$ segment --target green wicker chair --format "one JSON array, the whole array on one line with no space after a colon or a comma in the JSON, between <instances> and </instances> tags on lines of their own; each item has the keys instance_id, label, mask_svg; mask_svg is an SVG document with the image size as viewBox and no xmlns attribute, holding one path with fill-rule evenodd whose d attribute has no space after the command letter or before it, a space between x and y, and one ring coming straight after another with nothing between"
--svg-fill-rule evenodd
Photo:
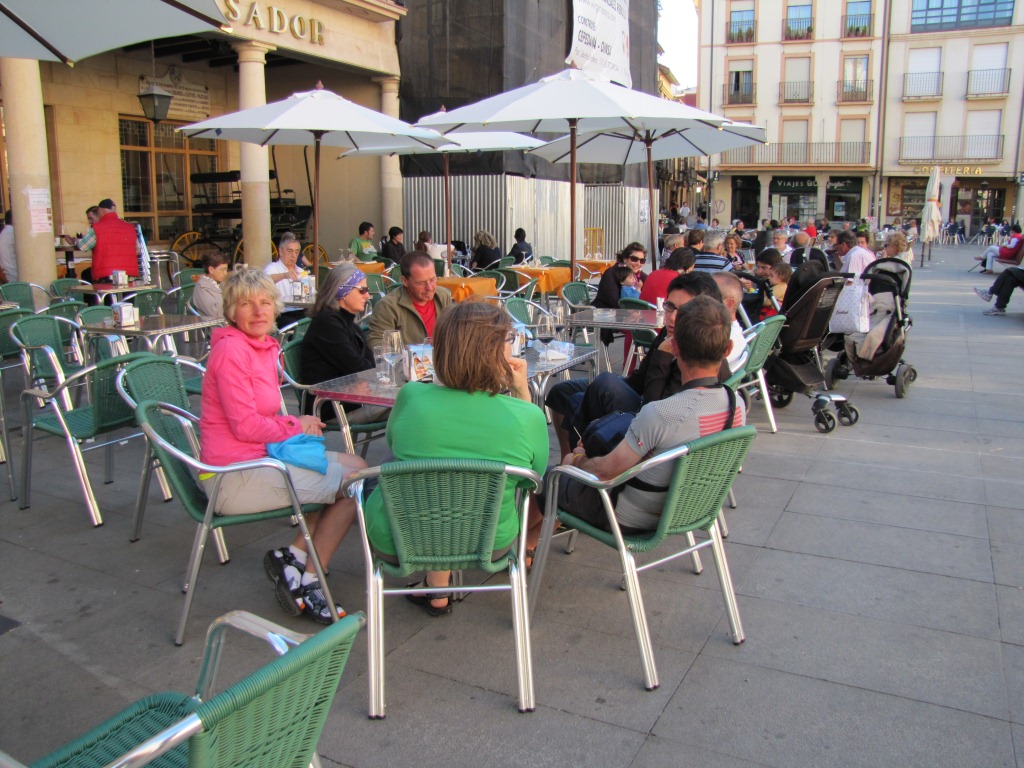
<instances>
[{"instance_id":1,"label":"green wicker chair","mask_svg":"<svg viewBox=\"0 0 1024 768\"><path fill-rule=\"evenodd\" d=\"M763 370L765 364L785 323L786 317L782 315L774 315L748 329L744 335L747 340L747 356L742 367L734 373L724 383L739 394L744 394L749 401L749 394L755 390L759 390L773 434L778 431Z\"/></svg>"},{"instance_id":2,"label":"green wicker chair","mask_svg":"<svg viewBox=\"0 0 1024 768\"><path fill-rule=\"evenodd\" d=\"M536 606L556 521L618 551L641 657L645 686L649 690L657 689L659 682L638 577L640 572L687 555L696 555L700 548L711 547L734 642L742 643L745 638L718 523L721 507L756 433L753 427L746 426L715 433L661 453L638 464L618 477L604 481L578 468L561 464L548 472L545 491L546 509L539 544L530 579L531 613ZM648 469L669 462L676 464L657 529L647 534L625 536L618 527L609 491ZM599 529L557 507L559 484L567 476L599 490L611 532ZM685 535L689 547L638 567L632 553L653 551L671 536ZM694 531L706 531L710 537L695 544ZM695 557L695 565L699 570L699 560Z\"/></svg>"},{"instance_id":3,"label":"green wicker chair","mask_svg":"<svg viewBox=\"0 0 1024 768\"><path fill-rule=\"evenodd\" d=\"M440 278L445 277L447 264L444 259L433 259L434 264L435 268L435 275Z\"/></svg>"},{"instance_id":4,"label":"green wicker chair","mask_svg":"<svg viewBox=\"0 0 1024 768\"><path fill-rule=\"evenodd\" d=\"M42 387L54 387L63 383L65 379L83 368L80 362L67 352L64 345L65 327L70 326L75 334L80 328L78 324L65 318L38 314L19 319L10 326L10 336L20 349L25 377L25 388ZM70 409L70 398L67 405Z\"/></svg>"},{"instance_id":5,"label":"green wicker chair","mask_svg":"<svg viewBox=\"0 0 1024 768\"><path fill-rule=\"evenodd\" d=\"M167 292L161 289L148 289L132 294L126 295L123 300L134 304L140 316L149 316L162 314L161 306L164 299L168 296Z\"/></svg>"},{"instance_id":6,"label":"green wicker chair","mask_svg":"<svg viewBox=\"0 0 1024 768\"><path fill-rule=\"evenodd\" d=\"M452 276L466 278L476 276L476 273L468 267L453 262L451 266Z\"/></svg>"},{"instance_id":7,"label":"green wicker chair","mask_svg":"<svg viewBox=\"0 0 1024 768\"><path fill-rule=\"evenodd\" d=\"M367 288L372 296L383 297L386 293L385 275L381 274L367 274L366 277Z\"/></svg>"},{"instance_id":8,"label":"green wicker chair","mask_svg":"<svg viewBox=\"0 0 1024 768\"><path fill-rule=\"evenodd\" d=\"M197 278L205 274L205 270L198 268L186 268L174 273L171 277L172 286L184 286L195 285Z\"/></svg>"},{"instance_id":9,"label":"green wicker chair","mask_svg":"<svg viewBox=\"0 0 1024 768\"><path fill-rule=\"evenodd\" d=\"M116 387L119 394L133 412L139 402L151 400L170 404L193 413L188 383L194 378L185 376L186 369L199 377L200 385L206 370L196 362L188 359L153 355L132 361L119 372L116 378ZM141 480L132 526L130 541L135 542L141 538L145 510L151 478L155 473L165 501L172 499L173 495L155 453L147 441L147 450L143 460ZM230 559L221 529L214 531L214 538L220 562L225 564Z\"/></svg>"},{"instance_id":10,"label":"green wicker chair","mask_svg":"<svg viewBox=\"0 0 1024 768\"><path fill-rule=\"evenodd\" d=\"M590 309L592 301L597 291L585 282L575 281L564 284L561 290L562 300L569 313ZM589 344L589 332L587 328L581 328L584 342Z\"/></svg>"},{"instance_id":11,"label":"green wicker chair","mask_svg":"<svg viewBox=\"0 0 1024 768\"><path fill-rule=\"evenodd\" d=\"M511 256L506 256L498 260L497 267L499 269L505 269L512 268L515 264L515 258Z\"/></svg>"},{"instance_id":12,"label":"green wicker chair","mask_svg":"<svg viewBox=\"0 0 1024 768\"><path fill-rule=\"evenodd\" d=\"M186 410L153 401L143 401L135 409L136 419L150 442L175 494L198 527L189 561L184 586L185 602L175 637L175 644L180 646L183 642L203 555L210 532L216 529L274 519L295 517L307 544L309 555L331 611L335 615L335 604L319 558L313 546L304 515L322 511L323 505L300 505L286 467L282 462L269 458L223 466L208 465L199 461L199 442L195 431L199 420ZM214 508L220 485L220 477L228 473L261 468L274 469L284 475L292 502L290 506L256 513L233 515L214 515ZM212 496L208 496L196 478L196 473L210 473L216 475Z\"/></svg>"},{"instance_id":13,"label":"green wicker chair","mask_svg":"<svg viewBox=\"0 0 1024 768\"><path fill-rule=\"evenodd\" d=\"M342 490L356 499L366 567L369 658L369 717L378 719L386 715L383 628L383 596L417 594L437 591L422 587L384 588L382 576L404 577L423 570L456 571L470 568L493 574L508 570L509 584L459 585L458 592L507 590L511 593L518 676L519 711L531 711L535 709L525 578L520 566L525 560L525 535L504 553L494 553L494 538L507 481L517 483L516 508L520 517L520 531L525 529L529 492L539 488L542 479L533 471L492 461L464 459L441 459L395 462L357 472L347 478ZM363 505L364 482L376 477L396 546L397 562L390 562L374 553L367 537Z\"/></svg>"},{"instance_id":14,"label":"green wicker chair","mask_svg":"<svg viewBox=\"0 0 1024 768\"><path fill-rule=\"evenodd\" d=\"M656 331L648 330L633 330L631 334L632 341L629 351L623 364L623 372L626 376L632 369L634 358L640 359L649 352L657 335ZM619 307L625 309L656 310L655 305L635 298L620 298Z\"/></svg>"},{"instance_id":15,"label":"green wicker chair","mask_svg":"<svg viewBox=\"0 0 1024 768\"><path fill-rule=\"evenodd\" d=\"M38 311L38 315L47 315L57 317L62 317L76 323L80 312L88 306L85 302L74 300L58 301ZM72 325L61 324L61 336L64 348L71 350L72 356L79 362L83 362L84 353L81 347L81 340Z\"/></svg>"},{"instance_id":16,"label":"green wicker chair","mask_svg":"<svg viewBox=\"0 0 1024 768\"><path fill-rule=\"evenodd\" d=\"M149 765L159 768L301 768L319 764L315 751L355 639L366 618L362 613L349 616L312 636L299 634L248 613L236 611L219 618L210 627L195 696L169 691L145 697L76 740L31 764L30 768L96 768L103 765L136 766ZM282 655L218 694L211 695L228 627L261 639Z\"/></svg>"},{"instance_id":17,"label":"green wicker chair","mask_svg":"<svg viewBox=\"0 0 1024 768\"><path fill-rule=\"evenodd\" d=\"M49 306L51 298L50 293L40 285L27 282L9 282L0 286L0 297L5 301L18 303L20 308L35 312L37 308L36 304L37 298L41 306Z\"/></svg>"},{"instance_id":18,"label":"green wicker chair","mask_svg":"<svg viewBox=\"0 0 1024 768\"><path fill-rule=\"evenodd\" d=\"M482 270L473 275L476 277L484 277L494 279L496 283L496 291L500 294L504 289L506 278L502 272L497 270ZM516 279L515 285L518 286L518 279Z\"/></svg>"},{"instance_id":19,"label":"green wicker chair","mask_svg":"<svg viewBox=\"0 0 1024 768\"><path fill-rule=\"evenodd\" d=\"M33 439L36 431L64 438L67 442L92 524L97 527L103 524L101 512L93 491L83 455L87 451L105 447L105 483L113 483L113 446L137 435L120 435L103 443L91 443L87 449L81 445L99 436L118 431L133 425L132 411L117 393L115 379L121 368L132 360L151 353L137 353L98 362L71 375L51 391L29 388L22 393L23 437L22 484L20 509L28 508L31 503L31 484ZM81 383L89 394L89 403L71 407L67 391ZM35 401L43 402L44 412L36 411Z\"/></svg>"},{"instance_id":20,"label":"green wicker chair","mask_svg":"<svg viewBox=\"0 0 1024 768\"><path fill-rule=\"evenodd\" d=\"M76 278L60 278L53 281L50 285L49 292L52 297L57 300L64 300L71 297L72 293L69 289L75 286L82 285L91 285L87 282Z\"/></svg>"},{"instance_id":21,"label":"green wicker chair","mask_svg":"<svg viewBox=\"0 0 1024 768\"><path fill-rule=\"evenodd\" d=\"M112 308L106 305L98 305L85 307L78 312L77 322L81 325L110 325L111 332L106 335L89 335L82 341L87 360L97 361L128 353L127 341L120 334L116 333L114 312Z\"/></svg>"},{"instance_id":22,"label":"green wicker chair","mask_svg":"<svg viewBox=\"0 0 1024 768\"><path fill-rule=\"evenodd\" d=\"M181 315L188 314L188 307L194 293L196 286L195 282L191 282L175 287L167 292L167 296L173 296L175 303L175 313Z\"/></svg>"},{"instance_id":23,"label":"green wicker chair","mask_svg":"<svg viewBox=\"0 0 1024 768\"><path fill-rule=\"evenodd\" d=\"M336 420L324 422L328 425L324 431L340 431L345 443L347 452L355 454L357 444L361 448L360 453L365 458L370 441L383 436L387 425L386 421L352 425L348 423L341 402L331 401ZM290 341L284 344L281 351L281 372L286 385L290 386L295 394L300 413L304 413L305 404L310 386L298 382L301 378L301 339ZM319 409L320 403L314 403L314 409Z\"/></svg>"},{"instance_id":24,"label":"green wicker chair","mask_svg":"<svg viewBox=\"0 0 1024 768\"><path fill-rule=\"evenodd\" d=\"M527 326L533 326L536 322L535 318L543 314L545 315L550 314L545 308L538 304L519 297L509 297L502 302L506 311L512 318L514 322Z\"/></svg>"},{"instance_id":25,"label":"green wicker chair","mask_svg":"<svg viewBox=\"0 0 1024 768\"><path fill-rule=\"evenodd\" d=\"M34 315L30 310L18 309L0 310L0 460L5 463L9 486L10 500L16 500L17 492L13 475L13 462L10 458L10 436L6 420L4 398L3 372L12 368L21 367L21 349L15 342L10 334L11 327L17 320Z\"/></svg>"},{"instance_id":26,"label":"green wicker chair","mask_svg":"<svg viewBox=\"0 0 1024 768\"><path fill-rule=\"evenodd\" d=\"M552 266L555 260L552 256L539 256L539 262L541 266Z\"/></svg>"},{"instance_id":27,"label":"green wicker chair","mask_svg":"<svg viewBox=\"0 0 1024 768\"><path fill-rule=\"evenodd\" d=\"M301 341L304 337L313 318L304 317L279 329L277 334L280 343L283 345L291 341Z\"/></svg>"},{"instance_id":28,"label":"green wicker chair","mask_svg":"<svg viewBox=\"0 0 1024 768\"><path fill-rule=\"evenodd\" d=\"M553 267L572 268L572 264L571 260L565 259L560 260L558 259L553 259L549 265L549 266Z\"/></svg>"}]
</instances>

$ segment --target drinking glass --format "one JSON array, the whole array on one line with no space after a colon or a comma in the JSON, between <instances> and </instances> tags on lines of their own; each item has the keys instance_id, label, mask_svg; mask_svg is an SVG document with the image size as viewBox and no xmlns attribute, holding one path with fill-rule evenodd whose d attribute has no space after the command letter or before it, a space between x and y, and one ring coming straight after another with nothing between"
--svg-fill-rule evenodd
<instances>
[{"instance_id":1,"label":"drinking glass","mask_svg":"<svg viewBox=\"0 0 1024 768\"><path fill-rule=\"evenodd\" d=\"M378 381L383 383L386 378L388 383L390 383L390 364L387 360L385 353L385 348L382 344L373 346L374 358Z\"/></svg>"},{"instance_id":2,"label":"drinking glass","mask_svg":"<svg viewBox=\"0 0 1024 768\"><path fill-rule=\"evenodd\" d=\"M557 330L554 317L544 314L539 317L536 324L536 336L538 340L544 344L546 349L548 344L557 336Z\"/></svg>"},{"instance_id":3,"label":"drinking glass","mask_svg":"<svg viewBox=\"0 0 1024 768\"><path fill-rule=\"evenodd\" d=\"M390 377L393 382L397 382L397 378L395 374L395 364L401 360L404 353L401 332L397 331L388 331L383 334L382 341L384 356L390 367Z\"/></svg>"}]
</instances>

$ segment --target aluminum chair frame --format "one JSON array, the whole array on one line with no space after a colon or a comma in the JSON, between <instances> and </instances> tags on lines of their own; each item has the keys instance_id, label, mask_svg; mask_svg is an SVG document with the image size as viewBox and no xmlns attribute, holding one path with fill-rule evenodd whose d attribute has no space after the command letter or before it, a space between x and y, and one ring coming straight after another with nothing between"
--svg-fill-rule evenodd
<instances>
[{"instance_id":1,"label":"aluminum chair frame","mask_svg":"<svg viewBox=\"0 0 1024 768\"><path fill-rule=\"evenodd\" d=\"M53 299L59 301L68 299L71 295L63 288L66 286L83 285L91 287L91 284L78 278L66 278L57 278L50 284L48 292Z\"/></svg>"},{"instance_id":2,"label":"aluminum chair frame","mask_svg":"<svg viewBox=\"0 0 1024 768\"><path fill-rule=\"evenodd\" d=\"M363 545L367 591L369 716L376 720L386 716L385 687L385 661L383 599L384 595L406 595L436 593L438 588L416 587L384 588L382 575L405 576L425 569L458 571L464 568L475 568L491 574L508 569L509 584L458 585L459 593L509 591L511 596L518 682L519 712L533 712L535 707L526 578L521 565L526 559L525 534L530 492L541 487L542 478L532 470L492 461L456 459L428 460L396 462L362 470L349 476L343 484L343 492L356 500L356 513ZM419 559L413 564L392 564L376 556L367 534L363 498L364 483L372 478L381 481L377 492L381 493L390 476L423 474L422 483L439 472L452 473L466 472L502 475L501 487L493 486L487 495L478 495L471 500L481 505L481 514L493 515L493 520L484 517L485 525L492 523L490 544L493 548L493 531L508 476L525 479L530 487L518 486L516 493L516 507L519 514L521 535L505 555L495 560L491 549L466 554L458 560L426 561ZM432 499L443 508L442 500L437 498L438 484L431 480Z\"/></svg>"},{"instance_id":3,"label":"aluminum chair frame","mask_svg":"<svg viewBox=\"0 0 1024 768\"><path fill-rule=\"evenodd\" d=\"M747 354L742 367L723 383L736 392L757 390L761 396L772 432L777 434L778 430L763 369L786 320L785 315L778 314L765 319L745 331L744 336L747 341Z\"/></svg>"},{"instance_id":4,"label":"aluminum chair frame","mask_svg":"<svg viewBox=\"0 0 1024 768\"><path fill-rule=\"evenodd\" d=\"M212 489L209 495L192 479L199 493L207 498L202 520L198 524L182 590L185 594L185 602L175 637L175 646L182 645L207 540L211 530L222 527L290 516L297 522L306 545L306 549L322 588L334 623L339 620L323 567L314 546L304 513L287 468L283 462L268 457L224 466L209 465L194 457L199 454L199 441L195 431L199 419L187 411L170 404L144 400L135 408L136 418L165 469L187 512L189 489L177 486L181 473L170 469L172 462L178 462L188 469L190 474L209 473L215 475ZM273 469L284 476L286 489L291 500L291 507L241 515L215 515L214 510L224 475L255 469ZM149 410L158 410L177 423L188 443L191 453L186 453L165 439L150 423ZM305 505L308 512L321 511L324 505Z\"/></svg>"},{"instance_id":5,"label":"aluminum chair frame","mask_svg":"<svg viewBox=\"0 0 1024 768\"><path fill-rule=\"evenodd\" d=\"M74 335L80 334L81 326L75 322L59 316L33 314L13 323L8 331L10 337L21 350L22 365L26 389L48 386L60 387L68 376L81 370L82 365L67 360L61 341L60 325L64 324L72 326ZM31 344L21 337L27 330L38 324L44 327L50 326L47 340L52 344ZM70 394L65 391L63 395L66 409L72 408ZM54 340L61 346L59 354L54 348ZM33 331L32 336L37 338Z\"/></svg>"},{"instance_id":6,"label":"aluminum chair frame","mask_svg":"<svg viewBox=\"0 0 1024 768\"><path fill-rule=\"evenodd\" d=\"M539 601L541 584L556 523L560 521L618 551L643 671L645 689L655 690L659 682L638 574L687 555L696 555L701 548L711 547L734 643L741 644L745 638L718 521L722 505L745 455L756 434L755 427L744 426L712 434L663 452L638 464L615 478L605 481L576 467L565 465L556 466L547 472L545 493L546 509L529 587L531 615ZM650 534L631 536L623 535L616 518L609 491L647 470L670 461L676 464L671 485L666 498L666 508L698 493L701 507L686 511L691 522L677 530L669 530L670 514L663 512L657 529ZM565 478L573 479L598 490L611 532L602 531L558 509L557 503L560 481ZM669 536L685 532L688 546L684 549L638 567L632 552L651 550ZM731 452L728 467L719 467L719 476L711 478L706 458L700 454L710 451L712 456L729 448ZM696 543L692 535L695 530L707 530L709 538Z\"/></svg>"},{"instance_id":7,"label":"aluminum chair frame","mask_svg":"<svg viewBox=\"0 0 1024 768\"><path fill-rule=\"evenodd\" d=\"M239 752L231 756L240 763L267 768L288 757L273 742L291 736L304 761L308 753L311 767L321 768L315 748L359 630L365 625L365 615L357 613L315 635L302 635L246 611L233 611L216 619L209 627L195 695L171 692L146 696L66 746L32 763L30 768L93 768L106 762L106 768L142 768L170 752L176 752L160 764L209 767L227 756L217 742ZM213 693L229 628L267 643L278 657L218 694ZM297 736L283 727L297 719L294 709L303 704L302 694L309 690L309 716L315 725ZM273 702L290 699L300 702L275 720L273 714L258 711L262 707L276 713ZM0 765L4 768L29 768L0 751ZM124 746L134 740L137 745L123 753ZM249 738L249 743L238 744L238 739ZM262 722L265 728L253 727Z\"/></svg>"},{"instance_id":8,"label":"aluminum chair frame","mask_svg":"<svg viewBox=\"0 0 1024 768\"><path fill-rule=\"evenodd\" d=\"M631 332L631 341L630 348L623 363L623 375L627 376L631 372L634 358L638 364L644 357L657 335L656 331L639 330ZM655 305L637 298L624 298L619 300L619 307L627 309L656 310ZM637 342L638 335L642 338L650 339L646 344L642 341Z\"/></svg>"},{"instance_id":9,"label":"aluminum chair frame","mask_svg":"<svg viewBox=\"0 0 1024 768\"><path fill-rule=\"evenodd\" d=\"M172 358L156 355L134 359L116 375L115 386L120 396L134 412L139 401L154 400L166 402L191 412L188 389L181 367L185 366L199 372L200 377L205 374L205 368L196 361L184 357ZM133 543L141 539L145 513L151 479L155 474L165 502L173 499L173 494L152 445L147 438L140 483L129 541ZM221 528L214 530L214 539L220 563L225 564L231 560ZM159 385L159 397L154 397L154 388L152 380L153 366L170 373L170 379L164 378ZM150 379L149 384L133 382L135 371L145 366ZM176 394L177 402L172 402L168 394Z\"/></svg>"},{"instance_id":10,"label":"aluminum chair frame","mask_svg":"<svg viewBox=\"0 0 1024 768\"><path fill-rule=\"evenodd\" d=\"M5 463L9 489L10 500L14 501L17 497L17 489L14 476L13 461L10 449L10 434L6 419L3 375L3 371L15 368L22 368L21 349L14 341L9 332L11 325L18 320L34 314L29 310L19 308L0 311L0 462ZM11 362L16 357L17 361Z\"/></svg>"},{"instance_id":11,"label":"aluminum chair frame","mask_svg":"<svg viewBox=\"0 0 1024 768\"><path fill-rule=\"evenodd\" d=\"M105 484L113 483L113 447L141 434L120 435L116 438L82 448L80 444L97 436L132 426L131 410L124 406L122 415L114 403L120 403L112 375L108 383L102 375L98 378L93 374L102 373L108 368L118 368L140 357L148 357L150 353L136 353L131 355L116 357L88 366L68 377L51 391L30 387L21 394L23 424L23 455L20 509L27 509L31 504L31 479L34 432L39 430L55 436L62 434L68 446L90 518L94 527L103 525L102 514L94 493L83 453L105 447ZM67 395L69 388L83 384L89 395L90 404L69 408L70 399ZM34 402L41 402L44 408L52 409L52 416L34 413Z\"/></svg>"},{"instance_id":12,"label":"aluminum chair frame","mask_svg":"<svg viewBox=\"0 0 1024 768\"><path fill-rule=\"evenodd\" d=\"M34 312L36 311L34 292L39 293L45 300L44 306L48 306L51 302L52 297L49 291L41 285L24 281L13 281L0 286L0 295L4 300L17 302L22 309L27 309Z\"/></svg>"}]
</instances>

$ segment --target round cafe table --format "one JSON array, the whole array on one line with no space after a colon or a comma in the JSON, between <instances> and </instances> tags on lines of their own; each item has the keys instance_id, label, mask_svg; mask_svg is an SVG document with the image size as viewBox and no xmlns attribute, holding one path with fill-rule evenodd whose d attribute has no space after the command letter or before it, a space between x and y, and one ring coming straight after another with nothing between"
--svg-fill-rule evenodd
<instances>
[{"instance_id":1,"label":"round cafe table","mask_svg":"<svg viewBox=\"0 0 1024 768\"><path fill-rule=\"evenodd\" d=\"M493 297L497 295L496 279L483 277L444 277L437 279L437 285L446 288L451 291L454 302L462 302L471 296L488 297Z\"/></svg>"},{"instance_id":2,"label":"round cafe table","mask_svg":"<svg viewBox=\"0 0 1024 768\"><path fill-rule=\"evenodd\" d=\"M520 285L524 285L531 279L537 279L536 291L544 295L557 293L561 287L572 280L572 274L570 269L565 267L516 267L515 271L520 273Z\"/></svg>"},{"instance_id":3,"label":"round cafe table","mask_svg":"<svg viewBox=\"0 0 1024 768\"><path fill-rule=\"evenodd\" d=\"M576 264L585 268L591 272L603 275L604 272L617 262L612 259L577 259Z\"/></svg>"}]
</instances>

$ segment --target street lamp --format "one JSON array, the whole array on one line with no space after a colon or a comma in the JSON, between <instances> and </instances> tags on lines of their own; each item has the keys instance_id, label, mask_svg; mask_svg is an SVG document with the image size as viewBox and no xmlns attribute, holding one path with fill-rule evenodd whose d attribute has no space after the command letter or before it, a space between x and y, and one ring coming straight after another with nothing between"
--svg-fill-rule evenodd
<instances>
[{"instance_id":1,"label":"street lamp","mask_svg":"<svg viewBox=\"0 0 1024 768\"><path fill-rule=\"evenodd\" d=\"M155 65L155 44L151 40L151 49L153 72L153 77L148 88L140 92L137 97L146 118L156 124L166 119L172 98L172 94L158 86L153 82L156 78Z\"/></svg>"}]
</instances>

